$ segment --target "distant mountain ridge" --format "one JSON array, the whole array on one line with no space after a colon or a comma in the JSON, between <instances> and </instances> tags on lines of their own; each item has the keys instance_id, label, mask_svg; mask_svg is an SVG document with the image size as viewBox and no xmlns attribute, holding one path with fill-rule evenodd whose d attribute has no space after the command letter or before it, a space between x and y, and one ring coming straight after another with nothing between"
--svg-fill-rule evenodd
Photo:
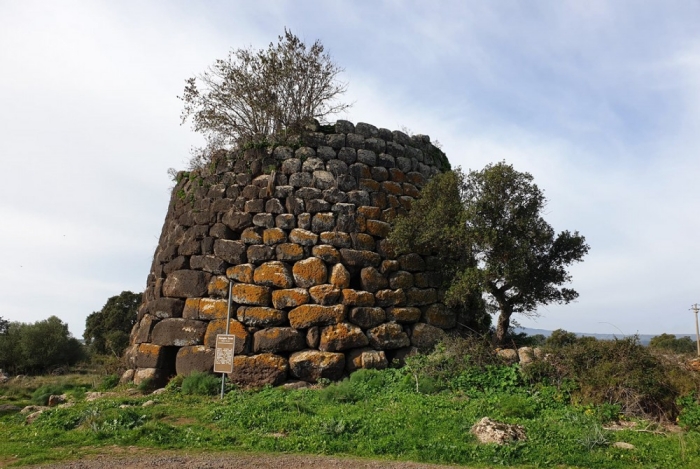
<instances>
[{"instance_id":1,"label":"distant mountain ridge","mask_svg":"<svg viewBox=\"0 0 700 469\"><path fill-rule=\"evenodd\" d=\"M573 332L579 337L590 336L602 340L612 340L616 338L622 338L630 336L635 334L621 334L623 333L615 334L591 333L585 333ZM538 334L544 335L545 337L549 337L553 331L548 330L518 327L520 328L515 328L516 333L524 332L526 334L530 336ZM641 344L648 345L651 339L662 334L638 334ZM693 340L696 340L695 334L673 334L678 338L689 337Z\"/></svg>"}]
</instances>

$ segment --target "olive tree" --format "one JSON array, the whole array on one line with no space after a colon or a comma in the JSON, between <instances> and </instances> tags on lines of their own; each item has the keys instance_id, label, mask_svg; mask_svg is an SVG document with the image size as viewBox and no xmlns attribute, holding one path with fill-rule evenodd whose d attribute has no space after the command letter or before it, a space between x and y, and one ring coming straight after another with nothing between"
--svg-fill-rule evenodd
<instances>
[{"instance_id":1,"label":"olive tree","mask_svg":"<svg viewBox=\"0 0 700 469\"><path fill-rule=\"evenodd\" d=\"M118 295L110 297L100 311L94 312L87 317L85 329L83 336L86 345L94 352L100 354L112 354L118 357L128 345L130 332L137 319L137 310L142 298L142 294L129 291L123 291Z\"/></svg>"},{"instance_id":2,"label":"olive tree","mask_svg":"<svg viewBox=\"0 0 700 469\"><path fill-rule=\"evenodd\" d=\"M279 36L277 44L270 44L266 50L254 50L250 48L231 50L226 58L217 60L203 73L187 80L183 95L179 97L183 102L182 122L192 119L194 130L204 134L208 142L225 143L229 145L252 140L257 141L270 139L310 119L323 119L327 116L347 109L349 105L337 101L338 97L346 91L347 86L337 80L338 74L344 70L336 65L318 40L309 47L289 30L285 29L284 36Z\"/></svg>"}]
</instances>

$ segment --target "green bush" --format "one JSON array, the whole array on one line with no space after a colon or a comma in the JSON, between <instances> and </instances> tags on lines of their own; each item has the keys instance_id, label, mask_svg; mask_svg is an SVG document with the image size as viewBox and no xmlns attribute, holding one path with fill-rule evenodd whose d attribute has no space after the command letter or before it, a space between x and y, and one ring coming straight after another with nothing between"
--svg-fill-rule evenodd
<instances>
[{"instance_id":1,"label":"green bush","mask_svg":"<svg viewBox=\"0 0 700 469\"><path fill-rule=\"evenodd\" d=\"M688 430L700 431L700 403L695 395L689 395L678 399L676 403L680 409L680 413L677 420L678 420L679 425Z\"/></svg>"},{"instance_id":2,"label":"green bush","mask_svg":"<svg viewBox=\"0 0 700 469\"><path fill-rule=\"evenodd\" d=\"M184 378L182 382L181 389L182 394L191 395L215 395L220 389L221 380L212 374L201 372L194 372Z\"/></svg>"},{"instance_id":3,"label":"green bush","mask_svg":"<svg viewBox=\"0 0 700 469\"><path fill-rule=\"evenodd\" d=\"M697 343L688 336L686 336L679 338L672 334L667 334L665 333L658 336L653 337L649 343L649 347L681 354L695 354L697 349Z\"/></svg>"},{"instance_id":4,"label":"green bush","mask_svg":"<svg viewBox=\"0 0 700 469\"><path fill-rule=\"evenodd\" d=\"M98 390L102 391L106 391L116 387L119 383L120 378L116 374L112 374L104 377L98 388Z\"/></svg>"},{"instance_id":5,"label":"green bush","mask_svg":"<svg viewBox=\"0 0 700 469\"><path fill-rule=\"evenodd\" d=\"M65 393L65 392L74 388L74 386L70 384L47 384L41 386L35 390L32 394L31 399L34 404L42 406L47 406L50 395L60 395Z\"/></svg>"}]
</instances>

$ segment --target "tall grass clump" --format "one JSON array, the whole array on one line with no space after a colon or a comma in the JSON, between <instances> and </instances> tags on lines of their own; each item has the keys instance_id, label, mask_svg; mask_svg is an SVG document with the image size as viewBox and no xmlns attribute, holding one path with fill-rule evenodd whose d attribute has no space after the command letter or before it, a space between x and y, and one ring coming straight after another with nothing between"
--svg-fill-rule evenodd
<instances>
[{"instance_id":1,"label":"tall grass clump","mask_svg":"<svg viewBox=\"0 0 700 469\"><path fill-rule=\"evenodd\" d=\"M199 372L194 372L182 379L181 389L181 393L187 395L215 395L219 390L221 381L215 376L209 373Z\"/></svg>"}]
</instances>

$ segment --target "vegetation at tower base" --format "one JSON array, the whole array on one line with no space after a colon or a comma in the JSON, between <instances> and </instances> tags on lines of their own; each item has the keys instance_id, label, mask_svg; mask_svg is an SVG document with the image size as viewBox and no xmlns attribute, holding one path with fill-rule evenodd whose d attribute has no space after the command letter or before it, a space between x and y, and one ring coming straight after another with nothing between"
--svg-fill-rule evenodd
<instances>
[{"instance_id":1,"label":"vegetation at tower base","mask_svg":"<svg viewBox=\"0 0 700 469\"><path fill-rule=\"evenodd\" d=\"M307 122L314 119L324 119L328 116L345 110L350 106L336 100L348 87L337 80L337 75L344 70L334 63L319 40L308 46L290 31L285 29L284 35L279 37L277 44L270 44L267 50L238 49L231 51L226 59L219 59L203 73L187 80L183 95L179 98L183 101L182 123L191 118L194 130L203 134L207 141L207 146L195 154L194 166L202 166L216 150L252 142L273 142L290 133L295 133Z\"/></svg>"},{"instance_id":2,"label":"vegetation at tower base","mask_svg":"<svg viewBox=\"0 0 700 469\"><path fill-rule=\"evenodd\" d=\"M85 357L82 344L69 333L68 326L55 316L51 316L47 319L33 323L10 322L5 333L0 334L0 369L13 374L23 373L32 374L52 371L56 368L73 365Z\"/></svg>"},{"instance_id":3,"label":"vegetation at tower base","mask_svg":"<svg viewBox=\"0 0 700 469\"><path fill-rule=\"evenodd\" d=\"M124 290L121 294L110 297L100 311L94 312L87 317L83 336L85 343L92 352L99 354L108 354L120 356L129 344L129 334L136 321L138 307L142 300L142 294Z\"/></svg>"},{"instance_id":4,"label":"vegetation at tower base","mask_svg":"<svg viewBox=\"0 0 700 469\"><path fill-rule=\"evenodd\" d=\"M447 304L464 306L469 304L473 310L478 310L479 303L475 296L483 293L486 309L499 312L495 338L496 343L503 345L513 313L534 314L538 304L567 303L579 296L575 290L560 286L572 280L566 268L573 263L580 261L589 249L584 237L575 232L564 231L555 236L554 230L541 216L546 200L530 174L518 172L510 165L502 163L487 165L482 171L472 171L466 176L459 170L439 176L432 180L425 191L432 199L423 202L420 210L410 212L405 219L399 219L390 238L395 245L401 245L416 249L426 248L436 250L443 265L448 266L446 283L448 287L445 297Z\"/></svg>"}]
</instances>

